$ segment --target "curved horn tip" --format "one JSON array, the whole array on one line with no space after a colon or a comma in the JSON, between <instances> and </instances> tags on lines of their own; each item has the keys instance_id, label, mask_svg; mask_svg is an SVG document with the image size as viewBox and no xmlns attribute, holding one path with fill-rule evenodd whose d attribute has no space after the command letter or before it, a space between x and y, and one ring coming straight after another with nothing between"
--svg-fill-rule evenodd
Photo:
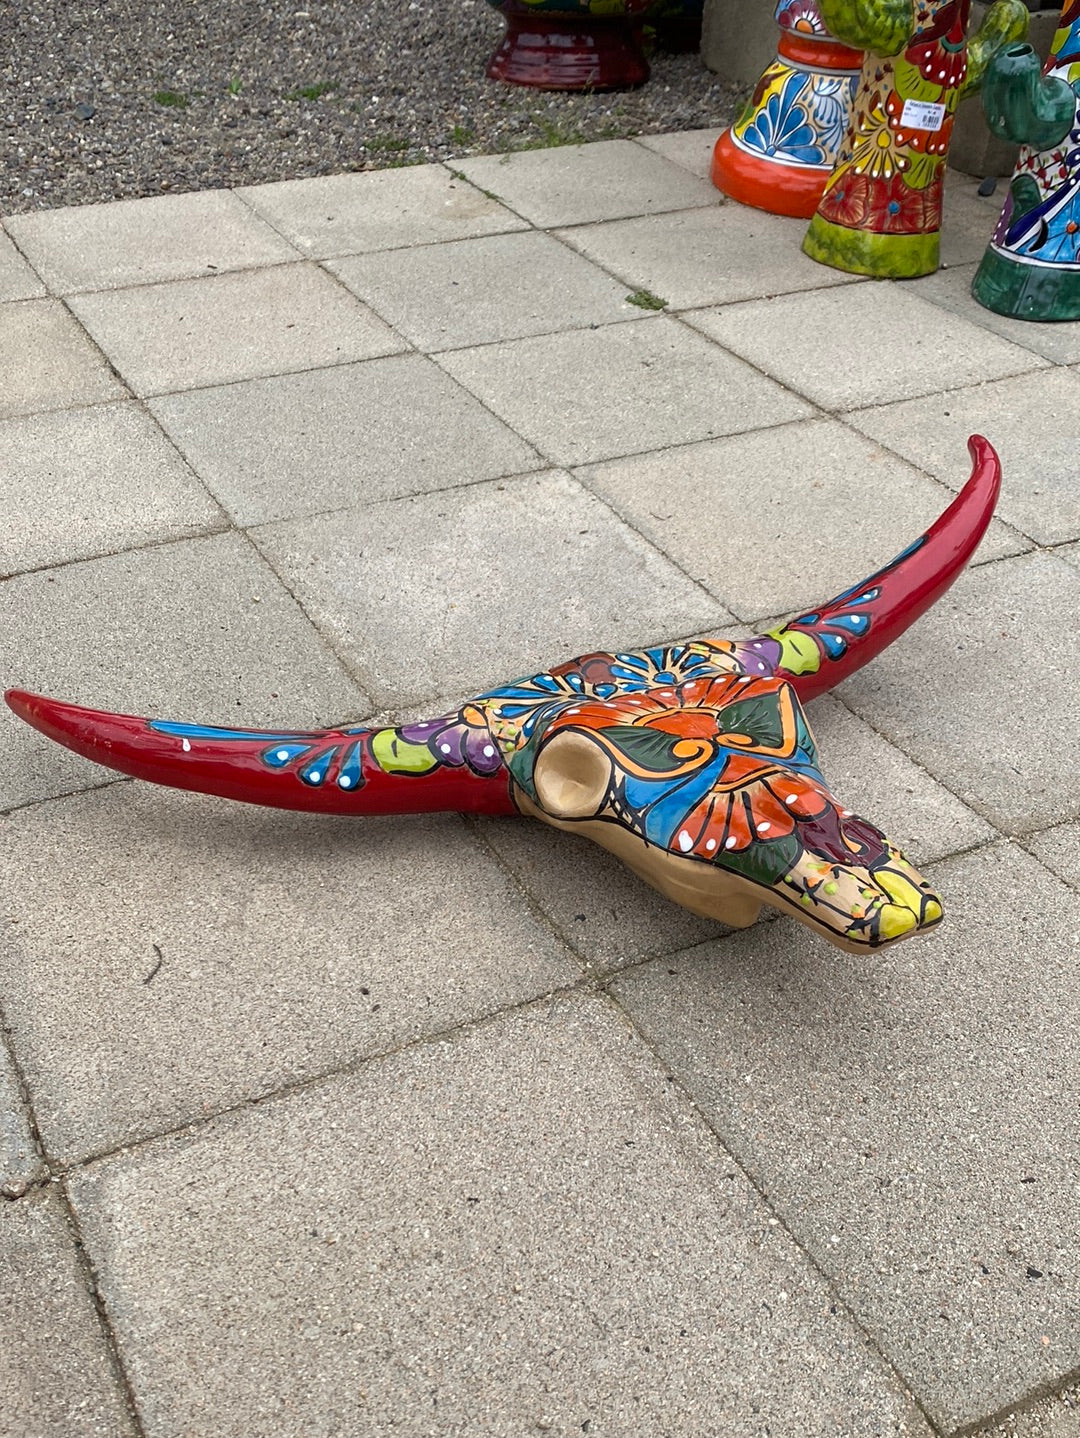
<instances>
[{"instance_id":1,"label":"curved horn tip","mask_svg":"<svg viewBox=\"0 0 1080 1438\"><path fill-rule=\"evenodd\" d=\"M26 719L29 711L36 696L27 691L15 688L10 688L4 692L5 702L12 711L21 718Z\"/></svg>"}]
</instances>

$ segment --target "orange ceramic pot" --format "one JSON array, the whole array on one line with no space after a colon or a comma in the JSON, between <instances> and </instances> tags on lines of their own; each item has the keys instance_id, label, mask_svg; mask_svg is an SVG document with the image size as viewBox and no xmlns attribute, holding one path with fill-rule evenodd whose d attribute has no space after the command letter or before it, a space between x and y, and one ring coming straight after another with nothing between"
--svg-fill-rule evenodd
<instances>
[{"instance_id":1,"label":"orange ceramic pot","mask_svg":"<svg viewBox=\"0 0 1080 1438\"><path fill-rule=\"evenodd\" d=\"M863 59L862 52L841 44L827 32L817 0L779 0L775 18L781 32L776 59L766 68L740 118L720 136L713 153L712 183L736 201L773 213L808 219L815 213L845 132Z\"/></svg>"}]
</instances>

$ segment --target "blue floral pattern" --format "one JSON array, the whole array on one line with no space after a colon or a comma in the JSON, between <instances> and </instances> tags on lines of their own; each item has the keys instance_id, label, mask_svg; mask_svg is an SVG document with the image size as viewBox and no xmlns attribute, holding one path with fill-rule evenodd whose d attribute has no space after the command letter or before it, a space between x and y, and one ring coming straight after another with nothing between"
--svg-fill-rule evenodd
<instances>
[{"instance_id":1,"label":"blue floral pattern","mask_svg":"<svg viewBox=\"0 0 1080 1438\"><path fill-rule=\"evenodd\" d=\"M770 159L803 166L831 167L845 132L856 77L817 74L791 69L779 62L763 78L764 84L776 86L743 121L736 124L732 132L737 143L752 152Z\"/></svg>"}]
</instances>

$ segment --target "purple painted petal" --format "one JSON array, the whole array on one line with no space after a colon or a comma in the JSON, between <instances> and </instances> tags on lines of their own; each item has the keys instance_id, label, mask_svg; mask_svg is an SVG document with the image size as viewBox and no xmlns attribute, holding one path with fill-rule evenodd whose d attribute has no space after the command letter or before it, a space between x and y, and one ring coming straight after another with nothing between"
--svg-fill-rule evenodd
<instances>
[{"instance_id":1,"label":"purple painted petal","mask_svg":"<svg viewBox=\"0 0 1080 1438\"><path fill-rule=\"evenodd\" d=\"M503 764L498 747L486 729L469 728L466 734L464 750L466 762L476 773L487 774L496 772Z\"/></svg>"}]
</instances>

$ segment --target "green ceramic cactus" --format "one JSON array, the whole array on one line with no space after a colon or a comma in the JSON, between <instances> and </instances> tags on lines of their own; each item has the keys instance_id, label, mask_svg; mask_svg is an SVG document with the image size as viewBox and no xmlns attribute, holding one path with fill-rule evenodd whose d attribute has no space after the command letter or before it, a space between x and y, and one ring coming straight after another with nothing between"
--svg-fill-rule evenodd
<instances>
[{"instance_id":1,"label":"green ceramic cactus","mask_svg":"<svg viewBox=\"0 0 1080 1438\"><path fill-rule=\"evenodd\" d=\"M868 49L848 131L803 247L812 258L837 268L882 277L912 277L933 272L939 264L941 211L945 167L956 108L961 98L977 89L994 53L1026 35L1030 16L1023 0L995 0L974 38L966 37L972 0L821 0L823 16L831 32L844 43Z\"/></svg>"},{"instance_id":2,"label":"green ceramic cactus","mask_svg":"<svg viewBox=\"0 0 1080 1438\"><path fill-rule=\"evenodd\" d=\"M1066 0L1043 75L1037 57L1029 46L1006 47L991 64L984 99L988 122L995 133L1022 144L1001 217L972 285L973 296L988 309L1015 318L1042 321L1080 320L1080 0Z\"/></svg>"}]
</instances>

